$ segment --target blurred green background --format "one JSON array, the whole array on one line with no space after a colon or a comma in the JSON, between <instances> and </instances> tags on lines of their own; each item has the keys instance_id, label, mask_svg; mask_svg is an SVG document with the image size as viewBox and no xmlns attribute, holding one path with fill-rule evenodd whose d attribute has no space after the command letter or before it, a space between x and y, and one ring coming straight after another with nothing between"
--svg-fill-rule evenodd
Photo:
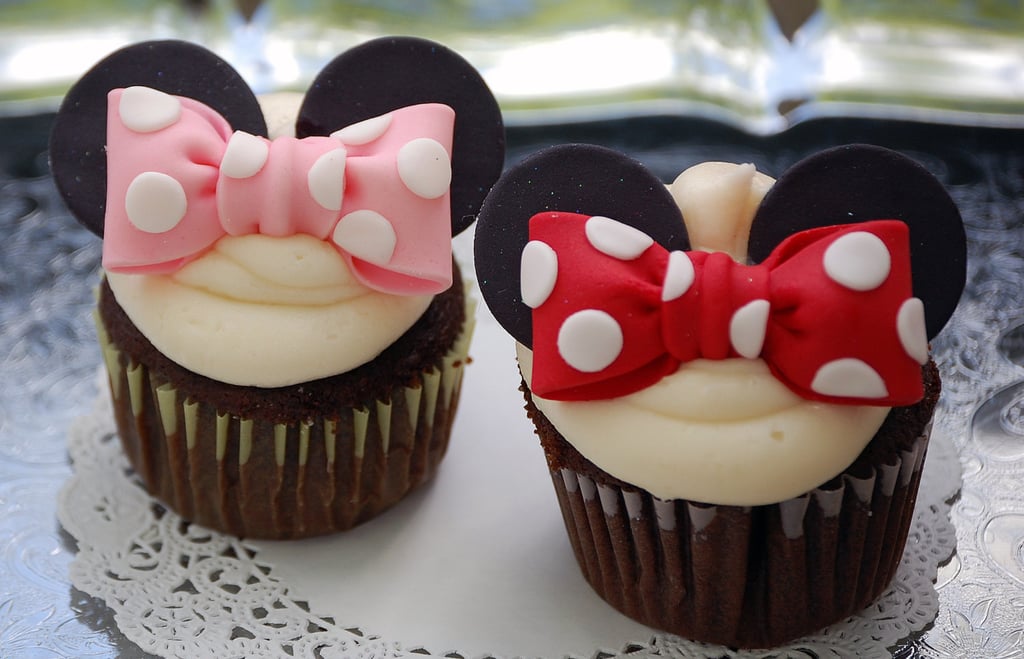
<instances>
[{"instance_id":1,"label":"blurred green background","mask_svg":"<svg viewBox=\"0 0 1024 659\"><path fill-rule=\"evenodd\" d=\"M652 114L691 115L718 119L755 133L774 133L809 117L845 115L1002 126L1024 126L1024 0L908 0L845 2L838 0L446 0L299 0L147 0L143 1L5 0L0 1L0 113L8 115L53 109L66 87L94 62L120 45L151 38L182 38L205 44L236 65L257 92L304 88L319 68L337 53L365 39L386 34L413 34L441 41L463 54L481 70L513 123L545 123Z\"/></svg>"}]
</instances>

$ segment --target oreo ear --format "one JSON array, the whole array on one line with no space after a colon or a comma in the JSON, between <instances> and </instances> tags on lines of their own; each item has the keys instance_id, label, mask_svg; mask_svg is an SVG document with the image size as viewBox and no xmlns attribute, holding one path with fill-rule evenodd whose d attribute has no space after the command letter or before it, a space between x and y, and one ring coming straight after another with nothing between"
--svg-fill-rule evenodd
<instances>
[{"instance_id":1,"label":"oreo ear","mask_svg":"<svg viewBox=\"0 0 1024 659\"><path fill-rule=\"evenodd\" d=\"M69 208L79 221L97 235L102 236L106 197L106 155L107 93L113 89L134 86L146 86L171 94L193 98L215 109L236 129L263 136L267 134L264 118L254 95L241 77L227 62L203 47L182 41L169 40L142 42L117 50L93 66L67 93L56 116L50 139L50 161L56 184Z\"/></svg>"},{"instance_id":2,"label":"oreo ear","mask_svg":"<svg viewBox=\"0 0 1024 659\"><path fill-rule=\"evenodd\" d=\"M669 250L688 250L689 243L682 217L674 200L665 185L640 163L616 151L594 145L572 144L547 148L528 157L505 173L494 186L481 208L476 229L474 248L477 276L484 299L500 324L520 343L532 348L532 310L521 301L521 253L529 240L529 222L532 216L543 211L558 211L608 217L639 229Z\"/></svg>"},{"instance_id":3,"label":"oreo ear","mask_svg":"<svg viewBox=\"0 0 1024 659\"><path fill-rule=\"evenodd\" d=\"M934 338L944 326L955 309L965 284L966 274L966 236L958 209L942 185L931 173L911 159L891 150L871 145L849 145L826 150L800 161L783 174L764 198L752 223L748 251L753 262L760 262L785 238L795 232L816 227L881 219L898 219L909 225L913 274L913 294L924 302L928 338Z\"/></svg>"},{"instance_id":4,"label":"oreo ear","mask_svg":"<svg viewBox=\"0 0 1024 659\"><path fill-rule=\"evenodd\" d=\"M499 106L479 73L460 55L435 42L413 37L386 37L368 41L341 54L323 68L312 84L300 109L296 127L296 136L327 135L341 128L406 106L424 103L440 103L450 106L456 114L453 142L451 197L452 235L456 235L472 224L487 192L501 173L504 161L505 135Z\"/></svg>"}]
</instances>

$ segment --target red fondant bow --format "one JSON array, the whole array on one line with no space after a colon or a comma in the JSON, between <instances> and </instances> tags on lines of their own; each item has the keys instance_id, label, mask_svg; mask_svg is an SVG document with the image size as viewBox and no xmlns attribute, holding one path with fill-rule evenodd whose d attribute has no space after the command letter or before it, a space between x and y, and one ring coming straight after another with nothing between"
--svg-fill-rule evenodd
<instances>
[{"instance_id":1,"label":"red fondant bow","mask_svg":"<svg viewBox=\"0 0 1024 659\"><path fill-rule=\"evenodd\" d=\"M606 218L551 212L536 215L530 221L530 239L523 258L523 301L533 307L534 369L530 388L542 397L560 400L589 400L622 396L647 387L678 368L681 363L696 359L763 358L780 381L804 398L828 402L893 406L912 404L923 396L920 365L928 360L922 303L912 296L908 227L893 219L807 230L787 238L761 265L740 265L723 253L669 252L635 229Z\"/></svg>"}]
</instances>

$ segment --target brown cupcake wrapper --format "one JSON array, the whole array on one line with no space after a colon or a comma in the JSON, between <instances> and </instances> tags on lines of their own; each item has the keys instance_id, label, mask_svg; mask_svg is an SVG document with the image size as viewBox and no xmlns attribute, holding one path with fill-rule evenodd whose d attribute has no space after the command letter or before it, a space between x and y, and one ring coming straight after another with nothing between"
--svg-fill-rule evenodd
<instances>
[{"instance_id":1,"label":"brown cupcake wrapper","mask_svg":"<svg viewBox=\"0 0 1024 659\"><path fill-rule=\"evenodd\" d=\"M308 537L346 530L383 512L433 475L445 453L458 402L474 321L473 302L467 299L466 320L459 337L443 359L441 368L421 372L418 385L395 387L386 400L370 400L360 407L338 409L330 418L306 419L290 423L277 423L222 413L184 389L176 389L114 345L97 312L98 335L107 369L117 427L127 457L147 490L185 519L232 535L276 539Z\"/></svg>"},{"instance_id":2,"label":"brown cupcake wrapper","mask_svg":"<svg viewBox=\"0 0 1024 659\"><path fill-rule=\"evenodd\" d=\"M884 592L896 572L911 523L929 436L929 428L892 463L878 466L868 478L845 474L831 488L820 488L778 504L751 507L715 506L683 500L661 500L644 491L632 490L564 468L550 472L572 546L585 578L603 599L627 615L643 623L690 639L736 647L756 648L776 646L825 627L863 609Z\"/></svg>"}]
</instances>

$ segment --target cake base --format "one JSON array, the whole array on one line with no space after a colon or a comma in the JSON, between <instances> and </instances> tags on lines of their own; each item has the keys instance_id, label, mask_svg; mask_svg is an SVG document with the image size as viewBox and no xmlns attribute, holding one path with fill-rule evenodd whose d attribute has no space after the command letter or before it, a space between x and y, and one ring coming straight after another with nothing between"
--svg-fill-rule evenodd
<instances>
[{"instance_id":1,"label":"cake base","mask_svg":"<svg viewBox=\"0 0 1024 659\"><path fill-rule=\"evenodd\" d=\"M599 469L578 452L534 405L529 389L523 384L528 411L543 445L570 542L584 577L600 596L623 613L643 623L694 640L742 648L772 647L808 634L863 609L884 592L897 570L911 522L927 446L931 418L941 385L933 362L925 368L926 397L914 406L894 409L857 460L842 474L810 492L777 504L745 507L712 505L687 500L662 500Z\"/></svg>"},{"instance_id":2,"label":"cake base","mask_svg":"<svg viewBox=\"0 0 1024 659\"><path fill-rule=\"evenodd\" d=\"M433 476L447 449L473 324L456 270L456 286L437 297L422 318L378 358L348 373L292 386L268 389L227 385L188 371L160 354L127 318L106 283L101 286L97 318L99 335L107 367L117 428L127 457L147 490L185 519L236 536L275 539L301 538L346 530L386 510Z\"/></svg>"}]
</instances>

